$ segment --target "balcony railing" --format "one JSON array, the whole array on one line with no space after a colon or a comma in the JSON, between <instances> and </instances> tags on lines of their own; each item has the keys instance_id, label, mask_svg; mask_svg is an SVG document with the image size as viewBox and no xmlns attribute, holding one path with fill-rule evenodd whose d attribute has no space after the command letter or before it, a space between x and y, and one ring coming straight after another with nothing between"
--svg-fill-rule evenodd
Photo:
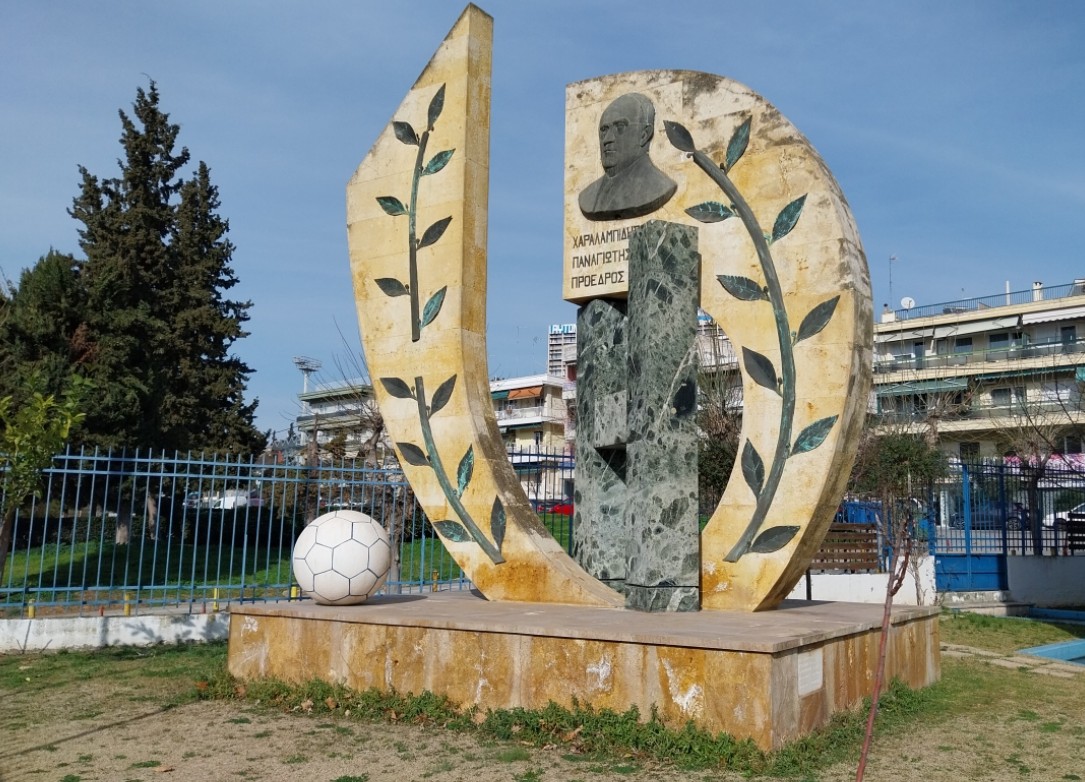
<instances>
[{"instance_id":1,"label":"balcony railing","mask_svg":"<svg viewBox=\"0 0 1085 782\"><path fill-rule=\"evenodd\" d=\"M869 419L876 425L884 425L904 423L925 422L933 418L943 421L1010 419L1022 425L1044 423L1054 424L1075 422L1083 416L1080 401L1068 400L1039 400L1027 402L1014 401L1006 404L997 404L990 402L974 402L955 406L951 405L945 410L922 409L887 411L870 414Z\"/></svg>"},{"instance_id":2,"label":"balcony railing","mask_svg":"<svg viewBox=\"0 0 1085 782\"><path fill-rule=\"evenodd\" d=\"M948 314L960 314L985 310L990 308L1025 304L1037 301L1051 301L1085 294L1085 285L1080 280L1072 283L1044 288L1037 290L1030 289L1019 291L938 303L910 309L898 309L893 312L896 321L901 321Z\"/></svg>"},{"instance_id":3,"label":"balcony railing","mask_svg":"<svg viewBox=\"0 0 1085 782\"><path fill-rule=\"evenodd\" d=\"M874 365L874 372L879 373L952 367L989 363L1022 361L1046 356L1075 355L1085 353L1085 339L1067 341L1056 340L997 348L977 349L967 353L952 353L930 356L917 357L908 355L877 358Z\"/></svg>"},{"instance_id":4,"label":"balcony railing","mask_svg":"<svg viewBox=\"0 0 1085 782\"><path fill-rule=\"evenodd\" d=\"M525 419L539 418L545 421L564 421L565 411L552 406L532 406L534 407L503 408L495 410L496 419L499 423Z\"/></svg>"}]
</instances>

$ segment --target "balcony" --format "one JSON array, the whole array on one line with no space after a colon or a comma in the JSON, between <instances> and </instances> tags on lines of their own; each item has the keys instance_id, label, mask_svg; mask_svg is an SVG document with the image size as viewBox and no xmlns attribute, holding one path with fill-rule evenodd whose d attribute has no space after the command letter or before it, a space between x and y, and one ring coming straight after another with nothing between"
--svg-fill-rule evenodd
<instances>
[{"instance_id":1,"label":"balcony","mask_svg":"<svg viewBox=\"0 0 1085 782\"><path fill-rule=\"evenodd\" d=\"M977 429L1010 428L1028 426L1067 424L1078 424L1085 420L1085 411L1080 409L1080 402L1053 399L1025 402L1013 402L1001 405L990 402L975 402L950 405L944 410L919 409L877 412L869 414L868 420L876 426L884 426L904 424L920 424L937 420L941 431Z\"/></svg>"},{"instance_id":2,"label":"balcony","mask_svg":"<svg viewBox=\"0 0 1085 782\"><path fill-rule=\"evenodd\" d=\"M1035 359L1050 359L1044 362L1032 362L1044 365L1074 365L1085 362L1085 338L1071 341L1056 340L1005 347L973 350L967 353L952 353L930 356L897 356L876 358L873 371L877 374L898 372L970 367L974 372L986 368L989 364L1003 362L1023 362Z\"/></svg>"},{"instance_id":3,"label":"balcony","mask_svg":"<svg viewBox=\"0 0 1085 782\"><path fill-rule=\"evenodd\" d=\"M541 405L530 407L519 407L495 409L495 415L499 427L518 426L546 423L562 423L565 419L565 411L554 406Z\"/></svg>"}]
</instances>

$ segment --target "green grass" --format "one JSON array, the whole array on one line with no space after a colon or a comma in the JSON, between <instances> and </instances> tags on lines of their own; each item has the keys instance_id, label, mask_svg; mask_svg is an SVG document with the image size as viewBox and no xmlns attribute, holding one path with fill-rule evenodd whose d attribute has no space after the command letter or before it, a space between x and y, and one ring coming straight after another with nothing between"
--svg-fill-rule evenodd
<instances>
[{"instance_id":1,"label":"green grass","mask_svg":"<svg viewBox=\"0 0 1085 782\"><path fill-rule=\"evenodd\" d=\"M242 686L226 672L226 645L220 643L179 647L123 648L0 657L0 689L21 692L79 686L86 680L110 681L151 694L166 707L208 698L243 702L245 715L266 711L311 713L317 727L345 733L359 723L415 724L472 734L495 745L487 753L491 760L507 763L531 759L527 747L558 747L618 774L618 765L631 770L644 762L661 762L691 770L726 768L744 775L813 778L832 764L854 761L862 738L866 712L859 710L837 715L827 727L774 753L763 752L749 741L739 741L724 734L710 734L691 725L676 729L633 709L621 713L577 703L568 708L553 705L537 710L509 709L483 712L459 708L442 696L355 691L318 681L296 686L271 680L251 681ZM984 717L997 708L998 720L1009 720L1057 740L1080 740L1085 732L1048 705L1067 693L1065 681L1021 675L975 660L945 659L942 681L918 692L895 683L881 701L878 734L902 735L922 725L953 725L955 718ZM1085 628L1045 622L947 613L941 619L942 640L1003 652L1085 636ZM407 754L418 749L404 744L396 749ZM284 759L289 764L304 762L300 755ZM239 716L232 721L242 724L250 718Z\"/></svg>"},{"instance_id":2,"label":"green grass","mask_svg":"<svg viewBox=\"0 0 1085 782\"><path fill-rule=\"evenodd\" d=\"M1064 624L1011 617L996 617L963 612L944 612L940 619L941 640L947 643L981 648L1000 653L1009 654L1025 648L1085 638L1085 625Z\"/></svg>"},{"instance_id":3,"label":"green grass","mask_svg":"<svg viewBox=\"0 0 1085 782\"><path fill-rule=\"evenodd\" d=\"M539 710L511 709L480 712L458 710L447 699L428 693L416 696L370 691L360 693L316 681L297 687L268 681L249 683L245 697L289 712L308 700L317 712L326 701L351 711L351 719L433 725L468 732L502 743L494 758L506 762L525 759L522 746L570 746L579 756L601 760L614 772L616 763L633 768L629 759L663 762L691 770L725 767L750 776L810 777L838 762L855 762L865 726L866 708L837 715L827 727L776 752L762 752L749 740L739 741L725 734L712 735L690 724L677 730L666 726L652 714L646 720L635 708L623 713L577 704L567 709L553 704ZM951 723L956 716L987 714L993 703L1036 703L1039 688L1060 688L1059 681L1009 675L1002 669L973 662L946 661L941 682L917 692L895 682L881 700L877 729L879 734L901 734L923 723ZM1081 636L1082 628L1002 618L945 615L942 620L943 639L999 652ZM236 697L236 686L225 674L205 690L205 697ZM1037 711L1033 717L1045 733L1065 732L1061 723Z\"/></svg>"},{"instance_id":4,"label":"green grass","mask_svg":"<svg viewBox=\"0 0 1085 782\"><path fill-rule=\"evenodd\" d=\"M110 681L151 694L165 707L210 698L244 703L244 714L300 712L315 717L315 727L345 733L360 723L412 724L472 734L491 748L485 753L491 762L511 763L531 760L530 747L558 747L594 773L595 767L610 773L628 773L656 761L692 771L723 768L751 777L815 778L833 764L854 762L862 739L866 711L859 710L837 715L827 727L776 752L763 752L750 742L707 732L690 725L676 729L633 709L621 713L577 703L568 708L552 705L538 710L511 709L482 712L459 708L442 696L355 691L318 681L295 686L267 679L239 684L226 671L224 643L178 647L126 648L0 657L0 689L21 692L79 686L86 680ZM1009 720L1036 734L1060 741L1080 741L1085 732L1049 705L1062 697L1075 697L1062 680L1022 675L975 660L944 660L942 681L918 692L895 683L881 701L877 730L880 735L904 735L923 726L953 725L958 718ZM943 640L1003 652L1079 636L1081 628L1001 618L946 615L941 619ZM287 764L302 764L306 759L298 753L282 759ZM411 754L420 748L401 743L396 750ZM480 760L475 754L463 754L464 763Z\"/></svg>"},{"instance_id":5,"label":"green grass","mask_svg":"<svg viewBox=\"0 0 1085 782\"><path fill-rule=\"evenodd\" d=\"M45 691L53 688L76 687L87 680L112 681L125 685L143 684L142 688L154 693L158 701L167 707L197 700L199 693L194 683L205 678L208 671L225 671L226 643L213 643L184 646L159 646L147 648L113 647L91 651L61 651L54 653L31 655L0 655L0 689L23 692Z\"/></svg>"},{"instance_id":6,"label":"green grass","mask_svg":"<svg viewBox=\"0 0 1085 782\"><path fill-rule=\"evenodd\" d=\"M241 583L246 585L245 595L252 597L255 591L275 587L280 591L292 581L289 549L244 550L227 546L195 546L173 542L140 539L128 545L92 541L73 544L49 544L34 549L17 551L9 560L5 584L24 585L36 591L35 598L39 602L83 600L123 602L125 593L137 593L141 601L183 601L193 598L209 597L211 585L231 585L238 588L224 590L220 597L241 596ZM17 594L12 597L22 602L22 596Z\"/></svg>"}]
</instances>

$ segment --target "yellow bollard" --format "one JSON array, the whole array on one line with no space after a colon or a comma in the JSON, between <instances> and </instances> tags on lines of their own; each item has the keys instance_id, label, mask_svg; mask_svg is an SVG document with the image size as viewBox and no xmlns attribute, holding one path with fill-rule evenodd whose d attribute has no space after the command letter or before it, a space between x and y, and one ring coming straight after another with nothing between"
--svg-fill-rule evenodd
<instances>
[{"instance_id":1,"label":"yellow bollard","mask_svg":"<svg viewBox=\"0 0 1085 782\"><path fill-rule=\"evenodd\" d=\"M216 587L213 591L212 610L214 612L218 612L220 609L218 601L219 595L219 591Z\"/></svg>"},{"instance_id":2,"label":"yellow bollard","mask_svg":"<svg viewBox=\"0 0 1085 782\"><path fill-rule=\"evenodd\" d=\"M289 596L291 600L295 600L299 598L300 594L300 587L296 585L292 585L290 588Z\"/></svg>"},{"instance_id":3,"label":"yellow bollard","mask_svg":"<svg viewBox=\"0 0 1085 782\"><path fill-rule=\"evenodd\" d=\"M34 619L36 616L36 607L34 598L30 598L28 602L27 609L27 615L29 619Z\"/></svg>"},{"instance_id":4,"label":"yellow bollard","mask_svg":"<svg viewBox=\"0 0 1085 782\"><path fill-rule=\"evenodd\" d=\"M430 590L434 592L438 591L438 587L437 580L438 582L439 573L437 570L433 570L431 574L432 586Z\"/></svg>"},{"instance_id":5,"label":"yellow bollard","mask_svg":"<svg viewBox=\"0 0 1085 782\"><path fill-rule=\"evenodd\" d=\"M124 616L128 617L132 615L131 597L130 593L125 593L124 598Z\"/></svg>"}]
</instances>

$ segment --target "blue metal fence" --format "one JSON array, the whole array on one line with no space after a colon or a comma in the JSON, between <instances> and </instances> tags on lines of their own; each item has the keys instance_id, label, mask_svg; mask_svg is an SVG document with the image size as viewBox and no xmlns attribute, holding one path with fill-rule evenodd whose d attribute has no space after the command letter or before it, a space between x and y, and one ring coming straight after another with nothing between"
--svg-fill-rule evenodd
<instances>
[{"instance_id":1,"label":"blue metal fence","mask_svg":"<svg viewBox=\"0 0 1085 782\"><path fill-rule=\"evenodd\" d=\"M295 600L290 558L293 541L306 523L324 512L345 508L362 510L381 522L391 535L397 557L384 591L395 592L467 587L466 578L437 539L399 468L372 467L353 460L325 461L315 465L285 465L256 460L132 451L112 452L71 451L57 457L46 475L41 495L16 512L12 546L0 585L0 611L7 614L56 612L88 614L177 606L198 613L239 600ZM572 488L572 461L565 455L517 451L509 456L529 495L560 541L570 542L569 516L560 512Z\"/></svg>"},{"instance_id":2,"label":"blue metal fence","mask_svg":"<svg viewBox=\"0 0 1085 782\"><path fill-rule=\"evenodd\" d=\"M385 591L394 592L467 587L468 581L437 539L398 467L379 468L348 460L307 466L252 460L157 453L78 451L59 455L46 475L42 495L17 511L8 562L0 582L0 612L15 615L33 611L89 614L169 606L199 612L241 600L295 600L290 554L296 536L307 522L327 511L349 507L368 513L388 528L397 557ZM1071 512L1085 512L1085 472L1059 462L1046 466L1039 480L1029 466L1009 460L997 463L952 465L951 476L913 500L917 529L945 570L939 586L944 589L979 588L976 573L998 580L1008 554L1068 555L1065 521ZM573 464L569 455L519 451L508 456L530 500L558 540L571 549Z\"/></svg>"},{"instance_id":3,"label":"blue metal fence","mask_svg":"<svg viewBox=\"0 0 1085 782\"><path fill-rule=\"evenodd\" d=\"M1031 555L1069 555L1065 525L1071 511L1085 510L1085 472L1074 462L1057 458L1043 465L1023 463L1015 459L973 463L955 462L951 464L950 478L931 489L930 504L934 535L932 542L936 553L953 553Z\"/></svg>"}]
</instances>

